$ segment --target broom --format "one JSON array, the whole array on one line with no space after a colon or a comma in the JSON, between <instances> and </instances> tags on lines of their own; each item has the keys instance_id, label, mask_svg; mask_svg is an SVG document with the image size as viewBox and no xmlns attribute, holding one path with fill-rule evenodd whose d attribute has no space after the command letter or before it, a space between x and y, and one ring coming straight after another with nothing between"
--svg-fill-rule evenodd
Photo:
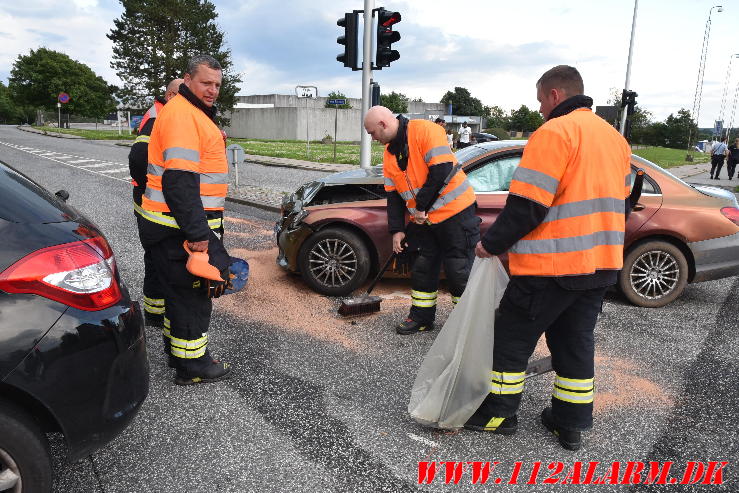
<instances>
[{"instance_id":1,"label":"broom","mask_svg":"<svg viewBox=\"0 0 739 493\"><path fill-rule=\"evenodd\" d=\"M338 310L338 313L343 316L351 316L368 314L380 311L380 305L382 298L378 296L370 296L370 294L379 280L388 268L391 262L396 256L394 251L387 259L375 278L370 285L364 295L344 300Z\"/></svg>"}]
</instances>

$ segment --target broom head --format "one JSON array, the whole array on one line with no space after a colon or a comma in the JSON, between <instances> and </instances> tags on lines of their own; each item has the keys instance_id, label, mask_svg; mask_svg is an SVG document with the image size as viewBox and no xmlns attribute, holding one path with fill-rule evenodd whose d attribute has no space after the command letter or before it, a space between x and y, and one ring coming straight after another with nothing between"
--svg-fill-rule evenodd
<instances>
[{"instance_id":1,"label":"broom head","mask_svg":"<svg viewBox=\"0 0 739 493\"><path fill-rule=\"evenodd\" d=\"M354 316L368 314L380 311L380 303L383 299L381 297L377 296L364 295L364 296L347 299L342 301L342 303L337 312L342 316Z\"/></svg>"}]
</instances>

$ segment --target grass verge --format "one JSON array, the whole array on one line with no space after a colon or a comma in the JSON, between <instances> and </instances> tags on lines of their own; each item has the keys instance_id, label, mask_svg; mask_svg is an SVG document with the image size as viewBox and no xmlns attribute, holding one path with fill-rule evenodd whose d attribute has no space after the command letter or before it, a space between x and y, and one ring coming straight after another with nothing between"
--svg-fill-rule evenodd
<instances>
[{"instance_id":1,"label":"grass verge","mask_svg":"<svg viewBox=\"0 0 739 493\"><path fill-rule=\"evenodd\" d=\"M272 141L248 139L229 139L229 144L236 143L242 146L247 154L294 159L325 163L359 164L360 158L360 145L352 142L336 142L336 156L334 160L334 145L311 142L308 150L305 141ZM374 142L371 147L371 161L373 165L381 162L384 147Z\"/></svg>"},{"instance_id":2,"label":"grass verge","mask_svg":"<svg viewBox=\"0 0 739 493\"><path fill-rule=\"evenodd\" d=\"M119 135L117 130L95 130L79 129L69 128L71 129L53 127L39 126L33 126L33 128L49 133L57 133L73 135L92 140L133 140L137 137L133 132L130 136L127 130L121 130L121 134Z\"/></svg>"},{"instance_id":3,"label":"grass verge","mask_svg":"<svg viewBox=\"0 0 739 493\"><path fill-rule=\"evenodd\" d=\"M686 161L686 150L682 149L676 149L661 147L642 147L631 150L633 153L658 165L664 168L668 168L685 165L703 163L709 161L709 156L700 152L690 152L693 157L693 162Z\"/></svg>"}]
</instances>

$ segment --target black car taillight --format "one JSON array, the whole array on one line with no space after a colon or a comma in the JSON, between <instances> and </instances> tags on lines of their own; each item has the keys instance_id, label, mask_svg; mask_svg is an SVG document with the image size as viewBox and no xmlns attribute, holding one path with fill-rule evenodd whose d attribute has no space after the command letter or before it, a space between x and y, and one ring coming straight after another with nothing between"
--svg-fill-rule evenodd
<instances>
[{"instance_id":1,"label":"black car taillight","mask_svg":"<svg viewBox=\"0 0 739 493\"><path fill-rule=\"evenodd\" d=\"M725 207L721 209L721 213L731 221L739 227L739 209L735 207Z\"/></svg>"},{"instance_id":2,"label":"black car taillight","mask_svg":"<svg viewBox=\"0 0 739 493\"><path fill-rule=\"evenodd\" d=\"M85 240L40 249L19 260L0 274L0 289L9 293L20 293L35 294L82 310L93 311L110 307L119 301L122 296L115 275L115 261L111 248L102 236L96 236Z\"/></svg>"}]
</instances>

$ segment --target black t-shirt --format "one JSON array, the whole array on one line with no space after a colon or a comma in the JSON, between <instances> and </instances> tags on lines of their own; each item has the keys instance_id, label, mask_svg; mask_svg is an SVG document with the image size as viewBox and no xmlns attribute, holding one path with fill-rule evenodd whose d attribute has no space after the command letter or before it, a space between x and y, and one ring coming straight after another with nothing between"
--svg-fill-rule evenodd
<instances>
[{"instance_id":1,"label":"black t-shirt","mask_svg":"<svg viewBox=\"0 0 739 493\"><path fill-rule=\"evenodd\" d=\"M734 162L739 162L739 148L734 144L733 144L728 147L729 153L729 159Z\"/></svg>"}]
</instances>

